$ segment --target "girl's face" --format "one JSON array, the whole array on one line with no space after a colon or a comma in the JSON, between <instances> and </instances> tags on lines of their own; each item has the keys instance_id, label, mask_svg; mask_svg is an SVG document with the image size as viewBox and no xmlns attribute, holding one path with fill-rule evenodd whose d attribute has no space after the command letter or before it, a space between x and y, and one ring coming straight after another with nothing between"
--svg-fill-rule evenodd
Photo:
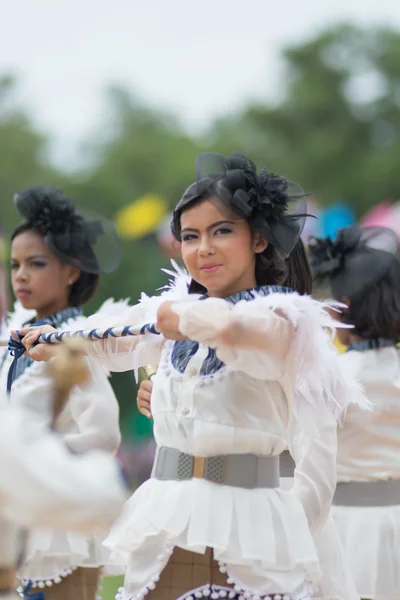
<instances>
[{"instance_id":1,"label":"girl's face","mask_svg":"<svg viewBox=\"0 0 400 600\"><path fill-rule=\"evenodd\" d=\"M216 197L200 202L182 212L181 219L181 248L183 261L192 278L207 289L209 296L226 297L243 290L252 288L256 286L255 272L255 254L263 252L269 243L252 234L250 227L246 221L237 217L234 212L226 209Z\"/></svg>"},{"instance_id":2,"label":"girl's face","mask_svg":"<svg viewBox=\"0 0 400 600\"><path fill-rule=\"evenodd\" d=\"M25 309L31 309L36 311L39 318L53 314L67 307L72 284L78 279L80 272L73 266L65 264L49 250L42 235L34 230L28 230L17 235L12 242L11 251L11 273L12 287L15 295Z\"/></svg>"}]
</instances>

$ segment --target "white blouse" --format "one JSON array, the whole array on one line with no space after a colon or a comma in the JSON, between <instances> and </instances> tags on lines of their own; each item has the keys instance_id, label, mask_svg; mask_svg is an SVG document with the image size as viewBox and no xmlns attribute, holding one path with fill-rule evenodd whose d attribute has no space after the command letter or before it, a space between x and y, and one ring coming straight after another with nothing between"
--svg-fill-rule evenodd
<instances>
[{"instance_id":1,"label":"white blouse","mask_svg":"<svg viewBox=\"0 0 400 600\"><path fill-rule=\"evenodd\" d=\"M338 481L367 481L371 480L400 479L400 351L393 346L363 351L354 350L345 353L340 357L344 368L363 385L367 397L374 405L373 411L361 412L350 406L347 412L343 427L338 430L338 450L337 465Z\"/></svg>"},{"instance_id":2,"label":"white blouse","mask_svg":"<svg viewBox=\"0 0 400 600\"><path fill-rule=\"evenodd\" d=\"M337 473L339 482L400 479L400 351L392 346L362 351L352 350L343 354L340 360L347 373L358 379L364 387L366 395L373 405L373 412L357 411L353 406L349 406L343 425L338 431ZM332 512L344 546L347 563L353 575L359 595L363 598L400 598L400 579L399 575L400 553L400 497L391 506L332 506Z\"/></svg>"},{"instance_id":3,"label":"white blouse","mask_svg":"<svg viewBox=\"0 0 400 600\"><path fill-rule=\"evenodd\" d=\"M251 301L242 300L233 305L225 300L211 298L200 301L187 297L175 306L181 333L200 344L182 371L174 367L172 356L176 344L155 335L98 341L89 346L90 356L111 370L135 369L149 362L160 362L160 367L154 380L152 403L155 439L159 446L168 446L196 455L208 456L233 453L254 453L262 455L279 455L288 445L297 465L293 489L289 492L279 489L244 489L218 485L205 480L171 481L149 480L129 499L122 516L105 543L112 549L115 560L128 566L121 598L141 598L156 582L174 545L199 552L211 546L222 567L245 590L258 594L293 592L307 581L317 581L321 574L311 532L321 529L328 514L336 483L336 416L352 402L367 406L359 388L341 369L336 352L324 327L333 325L322 304L312 299L294 294L272 293L264 296L250 290ZM156 300L143 298L141 304L128 309L118 317L100 320L90 317L86 327L154 323L156 309L164 299L170 299L167 294ZM241 343L228 346L219 342L219 332L222 325L234 327L238 324L241 329ZM210 375L204 373L210 350L214 349L223 366ZM242 347L243 338L249 346Z\"/></svg>"},{"instance_id":4,"label":"white blouse","mask_svg":"<svg viewBox=\"0 0 400 600\"><path fill-rule=\"evenodd\" d=\"M56 422L56 431L63 435L64 440L73 452L81 452L94 448L98 448L114 452L118 449L120 442L119 417L119 406L108 377L108 372L97 363L88 359L88 364L91 374L90 382L81 386L75 386L71 392L69 400ZM33 421L37 422L38 427L47 427L51 419L53 402L51 378L46 363L34 362L13 382L10 395L7 394L7 377L13 358L4 347L3 351L6 355L0 356L0 405L23 406L31 411ZM14 314L10 318L8 329L20 329L30 318L32 311L26 311L17 303ZM79 329L81 323L87 321L83 316L61 324L62 328L72 326Z\"/></svg>"}]
</instances>

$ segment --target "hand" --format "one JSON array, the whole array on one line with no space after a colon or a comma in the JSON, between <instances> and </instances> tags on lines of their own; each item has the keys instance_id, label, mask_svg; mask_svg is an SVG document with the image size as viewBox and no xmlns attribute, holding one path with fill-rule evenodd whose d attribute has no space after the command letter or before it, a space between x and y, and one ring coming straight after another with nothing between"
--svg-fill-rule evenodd
<instances>
[{"instance_id":1,"label":"hand","mask_svg":"<svg viewBox=\"0 0 400 600\"><path fill-rule=\"evenodd\" d=\"M177 303L169 301L165 301L159 308L157 312L157 320L156 327L159 332L163 334L166 339L177 340L183 340L188 338L184 337L179 330L179 316L172 310L172 306Z\"/></svg>"},{"instance_id":2,"label":"hand","mask_svg":"<svg viewBox=\"0 0 400 600\"><path fill-rule=\"evenodd\" d=\"M148 418L152 418L151 409L151 396L153 385L150 380L144 380L141 384L137 396L137 404L139 412Z\"/></svg>"},{"instance_id":3,"label":"hand","mask_svg":"<svg viewBox=\"0 0 400 600\"><path fill-rule=\"evenodd\" d=\"M47 361L55 355L56 351L56 346L51 344L46 344L40 343L33 347L33 345L42 333L49 333L58 331L49 325L42 325L44 326L28 327L19 330L19 334L24 336L21 340L26 349L26 355L27 355L34 360L39 362L43 361ZM17 334L14 330L10 332L14 339L19 339Z\"/></svg>"}]
</instances>

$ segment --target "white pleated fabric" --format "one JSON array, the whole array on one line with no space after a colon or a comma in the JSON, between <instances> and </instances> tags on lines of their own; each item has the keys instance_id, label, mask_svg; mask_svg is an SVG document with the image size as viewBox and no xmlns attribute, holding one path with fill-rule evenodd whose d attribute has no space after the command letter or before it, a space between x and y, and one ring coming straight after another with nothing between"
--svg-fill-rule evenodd
<instances>
[{"instance_id":1,"label":"white pleated fabric","mask_svg":"<svg viewBox=\"0 0 400 600\"><path fill-rule=\"evenodd\" d=\"M393 346L363 351L349 351L341 356L341 361L347 372L361 382L368 398L375 406L372 412L357 412L350 406L343 427L338 430L338 481L374 481L400 478L400 351ZM400 593L400 497L393 506L379 507L351 507L333 506L333 514L358 591L362 598L372 598L376 600L399 600Z\"/></svg>"}]
</instances>

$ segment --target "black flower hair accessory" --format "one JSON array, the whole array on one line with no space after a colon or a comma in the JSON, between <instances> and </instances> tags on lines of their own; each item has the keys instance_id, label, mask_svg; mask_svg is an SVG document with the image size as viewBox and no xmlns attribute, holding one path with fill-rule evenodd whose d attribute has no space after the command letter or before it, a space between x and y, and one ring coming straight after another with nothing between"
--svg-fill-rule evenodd
<instances>
[{"instance_id":1,"label":"black flower hair accessory","mask_svg":"<svg viewBox=\"0 0 400 600\"><path fill-rule=\"evenodd\" d=\"M172 224L174 235L179 238L180 214L187 205L197 200L215 195L229 204L232 209L241 217L247 220L253 229L259 233L279 250L283 256L287 257L300 237L305 222L307 206L306 196L300 186L282 177L269 172L264 168L258 174L255 164L244 155L239 153L233 153L227 157L212 153L203 153L198 156L196 162L197 181L188 188L176 206Z\"/></svg>"},{"instance_id":2,"label":"black flower hair accessory","mask_svg":"<svg viewBox=\"0 0 400 600\"><path fill-rule=\"evenodd\" d=\"M357 226L340 229L335 240L329 238L323 239L312 238L309 243L308 251L314 279L317 283L328 279L335 298L340 299L347 297L353 297L381 278L389 267L392 261L396 259L398 247L398 239L396 233L388 228L378 227L372 227L362 228Z\"/></svg>"},{"instance_id":3,"label":"black flower hair accessory","mask_svg":"<svg viewBox=\"0 0 400 600\"><path fill-rule=\"evenodd\" d=\"M15 195L14 202L18 211L24 219L24 223L41 233L49 249L65 263L72 264L82 271L91 273L110 272L115 269L119 262L120 256L120 250L118 238L115 227L112 221L99 215L91 214L84 218L83 213L77 211L73 203L58 190L39 186L30 188Z\"/></svg>"}]
</instances>

